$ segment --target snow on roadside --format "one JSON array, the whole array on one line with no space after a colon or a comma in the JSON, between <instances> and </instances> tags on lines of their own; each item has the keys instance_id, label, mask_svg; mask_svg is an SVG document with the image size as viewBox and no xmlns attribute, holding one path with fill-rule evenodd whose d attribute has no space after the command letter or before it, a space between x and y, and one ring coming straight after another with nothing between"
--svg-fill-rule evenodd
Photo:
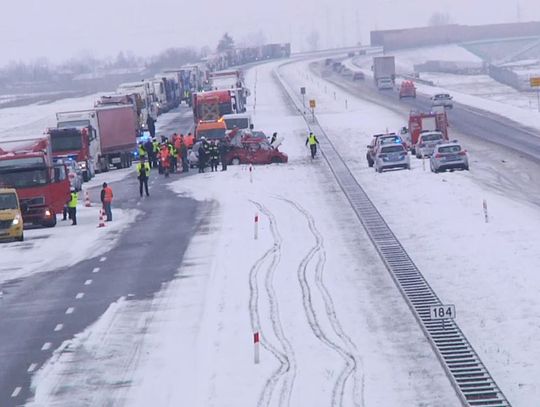
<instances>
[{"instance_id":1,"label":"snow on roadside","mask_svg":"<svg viewBox=\"0 0 540 407\"><path fill-rule=\"evenodd\" d=\"M2 271L0 275L0 284L8 280L27 277L38 272L45 272L68 267L86 259L101 255L113 248L122 231L126 229L135 219L139 211L135 210L129 210L113 209L114 221L106 224L105 228L97 228L100 206L93 206L89 208L83 206L83 199L79 199L80 204L77 209L77 226L71 226L71 221L61 221L61 216L58 216L58 222L55 228L44 228L25 230L25 242L2 242L0 247L2 262Z\"/></svg>"},{"instance_id":2,"label":"snow on roadside","mask_svg":"<svg viewBox=\"0 0 540 407\"><path fill-rule=\"evenodd\" d=\"M474 160L470 172L430 173L428 161L424 172L421 160L411 157L412 171L389 171L379 175L367 166L361 147L369 143L372 134L379 133L386 127L393 129L405 122L406 117L349 95L349 113L338 112L339 104L330 96L335 89L339 95L343 91L333 85L327 84L327 94L317 87L312 87L310 96L318 100L319 121L341 154L345 157L350 168L408 252L442 300L456 305L459 324L500 386L514 405L534 407L540 398L540 388L535 380L540 374L540 364L532 362L540 360L540 350L535 345L540 334L540 317L531 310L540 308L540 279L536 272L540 267L537 243L540 239L540 212L537 206L516 198L499 180L499 191L489 187L490 175L475 169ZM283 68L284 76L294 84L302 79L297 65ZM482 206L484 198L488 203L489 223L485 223Z\"/></svg>"},{"instance_id":3,"label":"snow on roadside","mask_svg":"<svg viewBox=\"0 0 540 407\"><path fill-rule=\"evenodd\" d=\"M301 406L356 405L458 406L457 398L415 321L380 261L327 167L321 159L311 162L305 145L305 124L298 116L290 116L287 103L275 84L269 63L249 72L248 81L257 77L258 101L255 125L270 133L275 131L286 137L282 149L289 154L290 164L254 167L252 183L247 166L231 166L227 172L199 174L174 182L171 187L179 194L213 202L214 209L203 222L187 251L176 278L157 295L150 309L143 303L120 312L118 322L107 327L107 340L99 344L109 363L126 367L118 384L107 374L93 386L87 380L85 390L101 400L113 400L131 407L154 405L165 406L221 407L254 406L260 400L276 406L282 396L291 401L286 405ZM45 366L43 370L51 380L38 376L34 385L50 404L67 407L65 396L98 367L93 354L84 354L72 365L73 356L62 354L53 367ZM253 365L253 329L260 329L265 346L261 350L261 365ZM145 335L137 353L138 363L127 366L125 362L133 352L131 348ZM254 240L254 214L259 211L259 238ZM120 320L133 321L132 329L126 332ZM144 332L135 327L145 313ZM125 348L115 346L126 338L130 339ZM75 349L87 349L93 346L78 343ZM309 317L311 307L316 317Z\"/></svg>"}]
</instances>

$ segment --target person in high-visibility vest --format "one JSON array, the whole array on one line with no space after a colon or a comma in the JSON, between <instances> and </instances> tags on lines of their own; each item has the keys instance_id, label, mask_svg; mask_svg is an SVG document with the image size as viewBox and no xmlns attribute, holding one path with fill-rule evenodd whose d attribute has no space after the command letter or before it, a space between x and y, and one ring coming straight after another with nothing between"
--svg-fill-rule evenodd
<instances>
[{"instance_id":1,"label":"person in high-visibility vest","mask_svg":"<svg viewBox=\"0 0 540 407\"><path fill-rule=\"evenodd\" d=\"M145 159L141 159L141 160L136 166L139 181L139 185L140 197L144 196L143 195L143 185L147 197L149 195L148 184L148 180L150 172L150 165Z\"/></svg>"},{"instance_id":2,"label":"person in high-visibility vest","mask_svg":"<svg viewBox=\"0 0 540 407\"><path fill-rule=\"evenodd\" d=\"M106 221L111 223L112 219L112 212L111 208L113 197L113 192L110 186L105 182L102 185L101 195L101 199L103 207L103 209L106 215ZM142 155L141 160L143 160L146 158Z\"/></svg>"},{"instance_id":3,"label":"person in high-visibility vest","mask_svg":"<svg viewBox=\"0 0 540 407\"><path fill-rule=\"evenodd\" d=\"M305 144L307 147L308 143L311 151L311 157L313 160L317 152L317 144L319 144L319 143L315 135L311 132L310 132L306 140Z\"/></svg>"},{"instance_id":4,"label":"person in high-visibility vest","mask_svg":"<svg viewBox=\"0 0 540 407\"><path fill-rule=\"evenodd\" d=\"M76 212L76 210L78 202L78 194L75 190L75 188L71 187L70 190L70 197L68 201L67 200L67 205L69 217L72 221L72 225L77 225Z\"/></svg>"},{"instance_id":5,"label":"person in high-visibility vest","mask_svg":"<svg viewBox=\"0 0 540 407\"><path fill-rule=\"evenodd\" d=\"M140 142L138 146L138 154L140 158L145 157L146 159L147 155L147 152L142 142Z\"/></svg>"}]
</instances>

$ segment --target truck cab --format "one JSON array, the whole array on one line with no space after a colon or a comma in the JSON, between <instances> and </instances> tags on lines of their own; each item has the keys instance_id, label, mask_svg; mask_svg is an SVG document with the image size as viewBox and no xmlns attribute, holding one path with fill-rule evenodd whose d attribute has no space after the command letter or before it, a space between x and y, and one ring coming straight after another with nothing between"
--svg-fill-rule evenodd
<instances>
[{"instance_id":1,"label":"truck cab","mask_svg":"<svg viewBox=\"0 0 540 407\"><path fill-rule=\"evenodd\" d=\"M226 134L227 127L224 120L222 119L215 121L203 121L199 123L196 127L196 140L201 140L202 137L204 137L208 140L219 140L225 138Z\"/></svg>"},{"instance_id":2,"label":"truck cab","mask_svg":"<svg viewBox=\"0 0 540 407\"><path fill-rule=\"evenodd\" d=\"M0 240L9 240L13 239L19 241L24 241L23 220L20 204L16 190L12 188L0 188Z\"/></svg>"}]
</instances>

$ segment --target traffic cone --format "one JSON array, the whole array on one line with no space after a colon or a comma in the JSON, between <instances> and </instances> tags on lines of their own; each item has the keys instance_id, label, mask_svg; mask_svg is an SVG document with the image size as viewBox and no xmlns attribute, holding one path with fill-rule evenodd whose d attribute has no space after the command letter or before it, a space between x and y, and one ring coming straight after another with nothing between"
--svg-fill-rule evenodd
<instances>
[{"instance_id":1,"label":"traffic cone","mask_svg":"<svg viewBox=\"0 0 540 407\"><path fill-rule=\"evenodd\" d=\"M99 220L98 228L105 227L104 214L104 213L103 209L100 209Z\"/></svg>"},{"instance_id":2,"label":"traffic cone","mask_svg":"<svg viewBox=\"0 0 540 407\"><path fill-rule=\"evenodd\" d=\"M91 207L91 204L88 191L85 191L85 207Z\"/></svg>"}]
</instances>

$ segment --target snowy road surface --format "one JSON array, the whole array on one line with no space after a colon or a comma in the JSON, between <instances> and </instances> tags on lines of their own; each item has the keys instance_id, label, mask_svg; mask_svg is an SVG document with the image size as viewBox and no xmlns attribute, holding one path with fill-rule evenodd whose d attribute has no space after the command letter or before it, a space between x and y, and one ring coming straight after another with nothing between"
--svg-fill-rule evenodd
<instances>
[{"instance_id":1,"label":"snowy road surface","mask_svg":"<svg viewBox=\"0 0 540 407\"><path fill-rule=\"evenodd\" d=\"M257 96L257 106L251 106L256 128L286 137L281 149L289 154L289 164L255 167L251 175L248 166L231 166L227 172L196 174L176 180L155 180L151 199L134 208L142 212L101 265L97 257L65 270L18 281L4 299L14 301L14 306L1 312L11 312L19 330L0 338L0 344L15 345L15 335L31 334L23 344L24 357L9 348L0 354L10 356L19 372L2 387L7 407L28 396L28 381L31 376L33 397L27 406L72 406L75 399L85 406L294 406L459 406L459 402L445 374L323 159L310 160L305 143L306 125L287 100L274 77L275 62L249 70L248 85ZM407 119L403 105L364 100L311 76L307 61L284 66L281 73L294 89L307 85L309 96L317 99L319 120L353 172L439 296L457 306L458 322L513 405L534 407L539 399L540 355L534 341L540 334L540 320L528 310L540 307L537 246L539 240L538 188L532 181L539 164L464 134L458 137L471 143L472 171L435 174L423 170L421 160L412 159L412 171L393 171L377 174L365 164L364 147L374 133L401 127ZM20 317L30 312L28 294L42 291L56 301L35 303L42 326L28 327ZM86 300L87 317L76 308L68 314L79 318L66 319L67 296L77 282L87 294L72 301ZM261 363L254 365L253 332L261 334ZM482 200L488 201L490 223L483 222ZM253 220L257 213L260 221L256 240ZM135 189L133 177L123 187ZM158 194L162 197L157 208L152 203ZM95 278L88 277L97 266L100 270ZM530 194L521 187L530 184Z\"/></svg>"}]
</instances>

